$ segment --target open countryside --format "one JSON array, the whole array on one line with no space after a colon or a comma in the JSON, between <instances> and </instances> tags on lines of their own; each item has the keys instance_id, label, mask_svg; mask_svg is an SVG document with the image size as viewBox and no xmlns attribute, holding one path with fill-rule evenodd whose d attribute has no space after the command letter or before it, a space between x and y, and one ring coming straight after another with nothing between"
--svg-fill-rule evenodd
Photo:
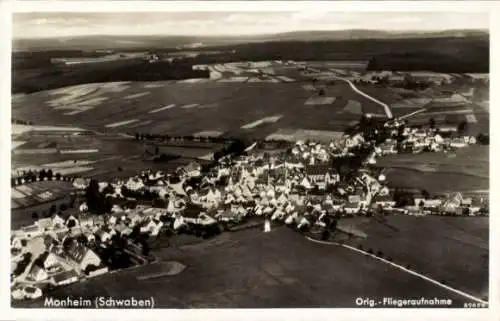
<instances>
[{"instance_id":1,"label":"open countryside","mask_svg":"<svg viewBox=\"0 0 500 321\"><path fill-rule=\"evenodd\" d=\"M202 62L199 55L180 53L175 59L160 49L129 56L114 55L98 62L93 58L76 64L69 57L39 68L40 75L53 68L83 76L83 65L93 70L128 67L133 79L55 85L68 79L58 78L45 90L36 90L19 69L16 84L17 92L12 101L11 238L11 305L21 308L42 308L45 298L112 296L116 298L155 297L156 308L272 308L357 307L356 297L434 298L451 299L451 304L438 307L488 306L489 218L489 115L488 75L476 76L484 71L428 71L385 68L392 58L375 56L364 59L307 59L237 59L250 54L249 48L231 45L209 51L212 62ZM160 79L147 79L160 66L173 73ZM231 51L235 61L226 61ZM316 46L314 41L300 46Z\"/></svg>"}]
</instances>

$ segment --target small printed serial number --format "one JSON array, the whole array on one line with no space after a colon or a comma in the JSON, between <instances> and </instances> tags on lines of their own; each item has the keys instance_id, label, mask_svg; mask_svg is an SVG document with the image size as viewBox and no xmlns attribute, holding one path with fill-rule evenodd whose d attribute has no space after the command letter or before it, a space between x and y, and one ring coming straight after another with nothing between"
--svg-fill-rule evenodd
<instances>
[{"instance_id":1,"label":"small printed serial number","mask_svg":"<svg viewBox=\"0 0 500 321\"><path fill-rule=\"evenodd\" d=\"M464 308L485 308L487 307L487 303L472 302L470 303L464 303Z\"/></svg>"}]
</instances>

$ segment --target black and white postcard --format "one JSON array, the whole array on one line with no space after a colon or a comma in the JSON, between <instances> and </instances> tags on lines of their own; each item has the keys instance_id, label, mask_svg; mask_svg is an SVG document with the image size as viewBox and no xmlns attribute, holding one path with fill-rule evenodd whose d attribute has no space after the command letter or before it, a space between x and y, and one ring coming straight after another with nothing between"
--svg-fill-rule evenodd
<instances>
[{"instance_id":1,"label":"black and white postcard","mask_svg":"<svg viewBox=\"0 0 500 321\"><path fill-rule=\"evenodd\" d=\"M469 2L454 2L448 7L428 2L422 8L377 9L367 4L337 6L328 2L313 5L259 2L209 6L157 3L152 7L122 3L124 10L110 2L111 10L91 3L49 4L46 8L25 3L12 4L10 87L10 222L8 259L10 263L9 306L14 310L101 309L270 309L353 308L367 310L459 309L463 311L487 311L494 303L490 294L499 286L490 273L490 27L493 4L475 7Z\"/></svg>"}]
</instances>

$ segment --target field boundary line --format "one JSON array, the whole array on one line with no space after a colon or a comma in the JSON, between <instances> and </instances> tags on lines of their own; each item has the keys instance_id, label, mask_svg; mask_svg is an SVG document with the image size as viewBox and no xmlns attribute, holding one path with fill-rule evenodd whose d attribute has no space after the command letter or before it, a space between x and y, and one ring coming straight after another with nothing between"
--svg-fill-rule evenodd
<instances>
[{"instance_id":1,"label":"field boundary line","mask_svg":"<svg viewBox=\"0 0 500 321\"><path fill-rule=\"evenodd\" d=\"M457 289L451 287L443 284L427 276L409 269L405 267L372 254L349 245L337 243L338 242L331 242L316 240L306 236L306 240L307 239L312 242L327 245L337 245L368 256L399 269L434 284L447 290L453 292L473 301L488 305L488 302Z\"/></svg>"}]
</instances>

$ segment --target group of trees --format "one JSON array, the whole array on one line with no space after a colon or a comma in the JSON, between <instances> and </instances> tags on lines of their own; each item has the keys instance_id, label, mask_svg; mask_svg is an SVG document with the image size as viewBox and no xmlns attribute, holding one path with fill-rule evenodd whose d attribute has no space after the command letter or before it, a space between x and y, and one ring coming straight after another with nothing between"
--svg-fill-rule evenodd
<instances>
[{"instance_id":1,"label":"group of trees","mask_svg":"<svg viewBox=\"0 0 500 321\"><path fill-rule=\"evenodd\" d=\"M410 192L402 189L396 188L393 195L393 199L395 203L395 207L402 207L406 206L415 205L414 202L414 197L413 193Z\"/></svg>"},{"instance_id":2,"label":"group of trees","mask_svg":"<svg viewBox=\"0 0 500 321\"><path fill-rule=\"evenodd\" d=\"M30 252L26 252L24 255L22 260L18 262L14 271L13 270L13 275L16 276L22 275L28 266L30 262L32 257L32 253Z\"/></svg>"},{"instance_id":3,"label":"group of trees","mask_svg":"<svg viewBox=\"0 0 500 321\"><path fill-rule=\"evenodd\" d=\"M489 134L485 134L481 133L477 136L477 142L482 145L489 145Z\"/></svg>"},{"instance_id":4,"label":"group of trees","mask_svg":"<svg viewBox=\"0 0 500 321\"><path fill-rule=\"evenodd\" d=\"M55 173L55 175L51 169L47 170L43 169L40 171L33 171L31 170L23 172L22 174L16 177L11 177L11 186L13 186L21 184L24 179L24 182L36 182L38 178L40 180L44 180L46 177L49 181L55 178L57 180L61 180L62 175L59 173Z\"/></svg>"},{"instance_id":5,"label":"group of trees","mask_svg":"<svg viewBox=\"0 0 500 321\"><path fill-rule=\"evenodd\" d=\"M99 185L98 180L92 179L87 187L85 191L85 198L88 209L89 212L100 215L111 212L112 207L112 203L110 198L103 193L99 191Z\"/></svg>"},{"instance_id":6,"label":"group of trees","mask_svg":"<svg viewBox=\"0 0 500 321\"><path fill-rule=\"evenodd\" d=\"M191 135L179 136L172 136L168 135L156 134L144 133L136 132L134 136L136 140L143 141L197 141L201 142L220 143L225 143L229 141L234 140L234 138L213 137L207 136L195 136Z\"/></svg>"},{"instance_id":7,"label":"group of trees","mask_svg":"<svg viewBox=\"0 0 500 321\"><path fill-rule=\"evenodd\" d=\"M35 221L36 220L40 218L40 216L45 218L53 216L57 211L59 207L58 215L59 214L60 215L66 211L71 208L74 208L76 204L76 198L75 196L71 196L69 201L66 203L61 203L58 208L55 204L51 205L49 209L40 213L39 213L35 211L32 212L32 217Z\"/></svg>"},{"instance_id":8,"label":"group of trees","mask_svg":"<svg viewBox=\"0 0 500 321\"><path fill-rule=\"evenodd\" d=\"M29 121L21 120L22 119L11 118L11 124L29 125L33 125L33 122Z\"/></svg>"}]
</instances>

